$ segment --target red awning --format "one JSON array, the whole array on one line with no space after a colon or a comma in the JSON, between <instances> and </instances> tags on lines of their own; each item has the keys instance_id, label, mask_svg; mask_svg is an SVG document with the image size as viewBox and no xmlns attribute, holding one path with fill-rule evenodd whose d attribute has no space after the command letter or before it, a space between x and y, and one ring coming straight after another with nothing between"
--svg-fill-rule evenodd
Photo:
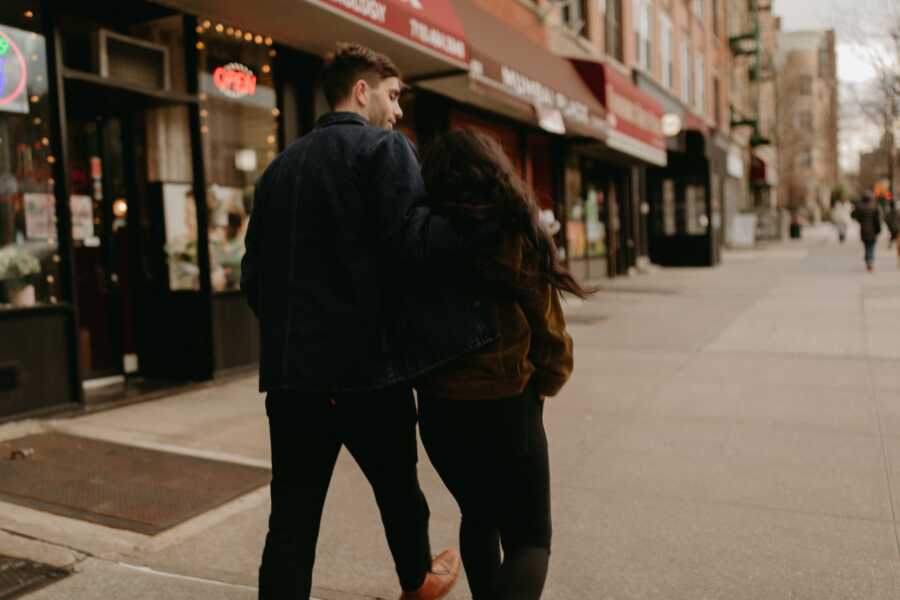
<instances>
[{"instance_id":1,"label":"red awning","mask_svg":"<svg viewBox=\"0 0 900 600\"><path fill-rule=\"evenodd\" d=\"M662 128L663 106L649 94L639 88L626 76L622 74L614 67L604 63L578 59L570 59L578 73L606 110L610 129L606 143L611 148L653 164L661 166L666 165L666 143Z\"/></svg>"},{"instance_id":2,"label":"red awning","mask_svg":"<svg viewBox=\"0 0 900 600\"><path fill-rule=\"evenodd\" d=\"M526 106L531 119L544 129L556 133L604 139L607 128L605 114L601 105L580 79L571 64L492 15L474 6L471 0L454 0L454 7L463 25L468 40L471 60L469 78L472 90L522 111Z\"/></svg>"},{"instance_id":3,"label":"red awning","mask_svg":"<svg viewBox=\"0 0 900 600\"><path fill-rule=\"evenodd\" d=\"M375 28L406 43L455 63L463 68L467 67L469 56L463 29L450 0L306 0L310 3L350 18L365 26Z\"/></svg>"}]
</instances>

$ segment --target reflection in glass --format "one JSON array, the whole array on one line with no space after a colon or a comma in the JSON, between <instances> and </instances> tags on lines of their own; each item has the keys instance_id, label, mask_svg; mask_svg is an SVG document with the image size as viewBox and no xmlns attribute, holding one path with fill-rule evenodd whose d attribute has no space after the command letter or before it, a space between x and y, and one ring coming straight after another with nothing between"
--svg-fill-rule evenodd
<instances>
[{"instance_id":1,"label":"reflection in glass","mask_svg":"<svg viewBox=\"0 0 900 600\"><path fill-rule=\"evenodd\" d=\"M0 24L0 309L58 302L59 257L57 253L57 219L55 199L53 192L53 166L55 162L50 143L48 98L45 42L42 36L19 28ZM7 17L5 5L0 17ZM12 3L24 6L32 3Z\"/></svg>"},{"instance_id":2,"label":"reflection in glass","mask_svg":"<svg viewBox=\"0 0 900 600\"><path fill-rule=\"evenodd\" d=\"M212 289L217 292L238 290L240 278L240 259L244 252L244 238L253 203L254 183L276 155L278 148L278 117L272 65L275 52L260 34L229 35L226 24L202 20L197 32L203 45L198 45L201 89L201 128L208 187L210 263Z\"/></svg>"}]
</instances>

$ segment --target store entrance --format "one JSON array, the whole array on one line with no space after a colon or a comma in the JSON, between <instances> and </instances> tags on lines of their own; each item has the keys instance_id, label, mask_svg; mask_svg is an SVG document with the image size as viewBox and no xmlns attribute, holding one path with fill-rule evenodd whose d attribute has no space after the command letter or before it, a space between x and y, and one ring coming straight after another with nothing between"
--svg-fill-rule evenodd
<instances>
[{"instance_id":1,"label":"store entrance","mask_svg":"<svg viewBox=\"0 0 900 600\"><path fill-rule=\"evenodd\" d=\"M141 134L134 126L137 113L124 110L111 114L86 109L92 106L76 96L71 103L67 128L69 145L70 201L78 308L79 333L78 338L83 378L87 380L135 374L140 370L137 340L137 267L140 263L140 251L135 223L140 212L138 182L146 176L137 168L142 151Z\"/></svg>"},{"instance_id":2,"label":"store entrance","mask_svg":"<svg viewBox=\"0 0 900 600\"><path fill-rule=\"evenodd\" d=\"M124 381L201 379L206 373L209 360L208 332L203 326L210 318L201 287L199 248L202 243L194 195L188 107L95 81L66 80L66 121L71 214L79 329L78 342L82 378L86 389Z\"/></svg>"}]
</instances>

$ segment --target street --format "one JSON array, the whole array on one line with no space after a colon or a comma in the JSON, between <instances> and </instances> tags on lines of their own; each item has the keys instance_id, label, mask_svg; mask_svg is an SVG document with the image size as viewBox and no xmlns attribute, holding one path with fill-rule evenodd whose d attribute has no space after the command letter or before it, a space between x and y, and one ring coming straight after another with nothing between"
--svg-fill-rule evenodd
<instances>
[{"instance_id":1,"label":"street","mask_svg":"<svg viewBox=\"0 0 900 600\"><path fill-rule=\"evenodd\" d=\"M720 267L700 269L654 269L653 273L599 282L603 290L587 303L569 303L568 318L576 346L576 371L561 395L548 401L544 410L552 461L554 538L546 600L853 599L875 600L900 598L900 273L895 252L881 239L875 273L866 273L856 232L841 246L830 227L807 228L804 239L727 252ZM74 574L27 596L31 600L255 598L256 573L268 515L268 489L262 488L154 536L109 528L0 502L0 553L76 570ZM0 441L43 431L56 431L142 447L257 466L269 465L265 411L253 376L186 394L71 419L16 422L0 427ZM318 550L313 596L322 600L396 598L399 589L372 495L363 476L346 452L342 452L327 502ZM420 449L420 477L430 504L433 551L456 545L458 511ZM463 578L449 598L468 598Z\"/></svg>"}]
</instances>

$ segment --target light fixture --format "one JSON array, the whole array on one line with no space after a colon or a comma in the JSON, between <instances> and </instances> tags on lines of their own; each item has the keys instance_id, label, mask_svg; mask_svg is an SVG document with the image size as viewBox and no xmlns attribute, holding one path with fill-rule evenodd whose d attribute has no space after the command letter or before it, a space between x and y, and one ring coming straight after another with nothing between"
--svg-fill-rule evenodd
<instances>
[{"instance_id":1,"label":"light fixture","mask_svg":"<svg viewBox=\"0 0 900 600\"><path fill-rule=\"evenodd\" d=\"M262 44L263 42L263 37L260 35L256 35L254 39L255 43L258 44Z\"/></svg>"},{"instance_id":2,"label":"light fixture","mask_svg":"<svg viewBox=\"0 0 900 600\"><path fill-rule=\"evenodd\" d=\"M34 15L33 11L29 10L26 10L24 13L25 18L30 19L34 17Z\"/></svg>"},{"instance_id":3,"label":"light fixture","mask_svg":"<svg viewBox=\"0 0 900 600\"><path fill-rule=\"evenodd\" d=\"M113 203L112 209L114 215L118 218L125 218L128 211L128 207L127 200L123 198L117 198Z\"/></svg>"},{"instance_id":4,"label":"light fixture","mask_svg":"<svg viewBox=\"0 0 900 600\"><path fill-rule=\"evenodd\" d=\"M215 27L215 28L218 33L222 33L224 30L224 26L220 23L218 23Z\"/></svg>"}]
</instances>

